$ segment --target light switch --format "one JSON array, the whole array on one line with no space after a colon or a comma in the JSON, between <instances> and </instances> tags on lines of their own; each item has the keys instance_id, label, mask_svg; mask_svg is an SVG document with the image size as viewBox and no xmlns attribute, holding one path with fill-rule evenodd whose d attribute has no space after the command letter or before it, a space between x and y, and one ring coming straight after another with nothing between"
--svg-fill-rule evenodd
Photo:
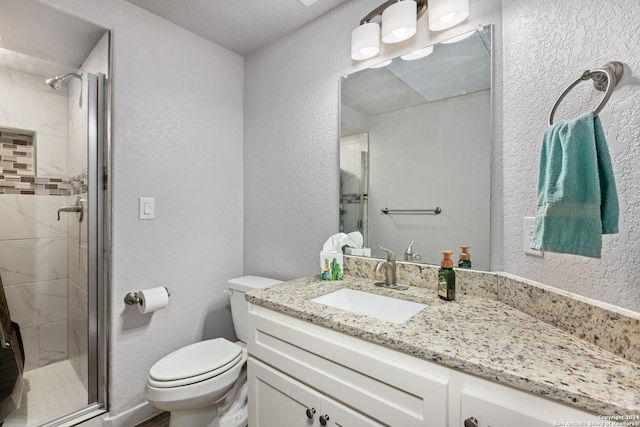
<instances>
[{"instance_id":1,"label":"light switch","mask_svg":"<svg viewBox=\"0 0 640 427\"><path fill-rule=\"evenodd\" d=\"M544 253L545 252L533 249L530 247L533 236L534 227L535 221L535 217L524 217L523 236L523 249L525 254L531 255L539 257L544 258Z\"/></svg>"},{"instance_id":2,"label":"light switch","mask_svg":"<svg viewBox=\"0 0 640 427\"><path fill-rule=\"evenodd\" d=\"M155 215L155 202L154 198L140 197L139 200L139 219L143 220L147 220L154 219Z\"/></svg>"}]
</instances>

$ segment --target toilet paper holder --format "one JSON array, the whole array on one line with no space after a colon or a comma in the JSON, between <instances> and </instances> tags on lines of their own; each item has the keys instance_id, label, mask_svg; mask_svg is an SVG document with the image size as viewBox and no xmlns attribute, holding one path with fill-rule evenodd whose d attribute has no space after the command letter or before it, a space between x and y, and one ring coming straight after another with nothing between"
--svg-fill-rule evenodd
<instances>
[{"instance_id":1,"label":"toilet paper holder","mask_svg":"<svg viewBox=\"0 0 640 427\"><path fill-rule=\"evenodd\" d=\"M125 295L124 300L125 304L130 305L138 305L142 303L140 297L138 293L140 291L132 291L134 292L130 292ZM167 297L171 295L167 287L164 287L167 293Z\"/></svg>"}]
</instances>

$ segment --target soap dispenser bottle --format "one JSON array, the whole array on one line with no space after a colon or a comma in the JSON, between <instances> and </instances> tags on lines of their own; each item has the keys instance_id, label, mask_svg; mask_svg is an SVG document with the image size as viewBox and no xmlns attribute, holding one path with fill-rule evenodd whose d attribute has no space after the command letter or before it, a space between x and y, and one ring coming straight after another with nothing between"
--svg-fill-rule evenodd
<instances>
[{"instance_id":1,"label":"soap dispenser bottle","mask_svg":"<svg viewBox=\"0 0 640 427\"><path fill-rule=\"evenodd\" d=\"M458 267L461 268L472 268L472 264L470 259L470 255L468 251L470 247L465 245L464 245L462 246L461 247L461 252L459 258Z\"/></svg>"},{"instance_id":2,"label":"soap dispenser bottle","mask_svg":"<svg viewBox=\"0 0 640 427\"><path fill-rule=\"evenodd\" d=\"M453 262L451 258L452 251L441 251L443 258L441 261L441 267L438 273L438 294L441 299L449 301L455 300L455 273L453 269Z\"/></svg>"}]
</instances>

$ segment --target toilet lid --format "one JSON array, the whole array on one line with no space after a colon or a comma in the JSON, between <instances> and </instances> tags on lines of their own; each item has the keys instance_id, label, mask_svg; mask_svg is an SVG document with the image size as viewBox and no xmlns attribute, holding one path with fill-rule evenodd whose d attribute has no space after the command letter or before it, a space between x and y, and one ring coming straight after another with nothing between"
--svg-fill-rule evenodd
<instances>
[{"instance_id":1,"label":"toilet lid","mask_svg":"<svg viewBox=\"0 0 640 427\"><path fill-rule=\"evenodd\" d=\"M198 376L217 369L228 364L241 355L242 351L242 347L223 338L217 338L210 340L204 341L192 344L177 350L164 357L151 367L149 374L150 378L159 381L173 381Z\"/></svg>"}]
</instances>

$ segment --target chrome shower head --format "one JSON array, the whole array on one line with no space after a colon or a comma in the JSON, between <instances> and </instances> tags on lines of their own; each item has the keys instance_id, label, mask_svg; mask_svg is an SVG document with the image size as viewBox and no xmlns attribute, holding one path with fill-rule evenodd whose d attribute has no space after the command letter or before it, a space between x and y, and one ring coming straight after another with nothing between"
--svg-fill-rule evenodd
<instances>
[{"instance_id":1,"label":"chrome shower head","mask_svg":"<svg viewBox=\"0 0 640 427\"><path fill-rule=\"evenodd\" d=\"M67 73L69 74L54 77L46 80L46 83L55 90L57 90L61 87L62 81L66 79L68 77L75 77L81 79L82 79L82 75L74 73Z\"/></svg>"}]
</instances>

